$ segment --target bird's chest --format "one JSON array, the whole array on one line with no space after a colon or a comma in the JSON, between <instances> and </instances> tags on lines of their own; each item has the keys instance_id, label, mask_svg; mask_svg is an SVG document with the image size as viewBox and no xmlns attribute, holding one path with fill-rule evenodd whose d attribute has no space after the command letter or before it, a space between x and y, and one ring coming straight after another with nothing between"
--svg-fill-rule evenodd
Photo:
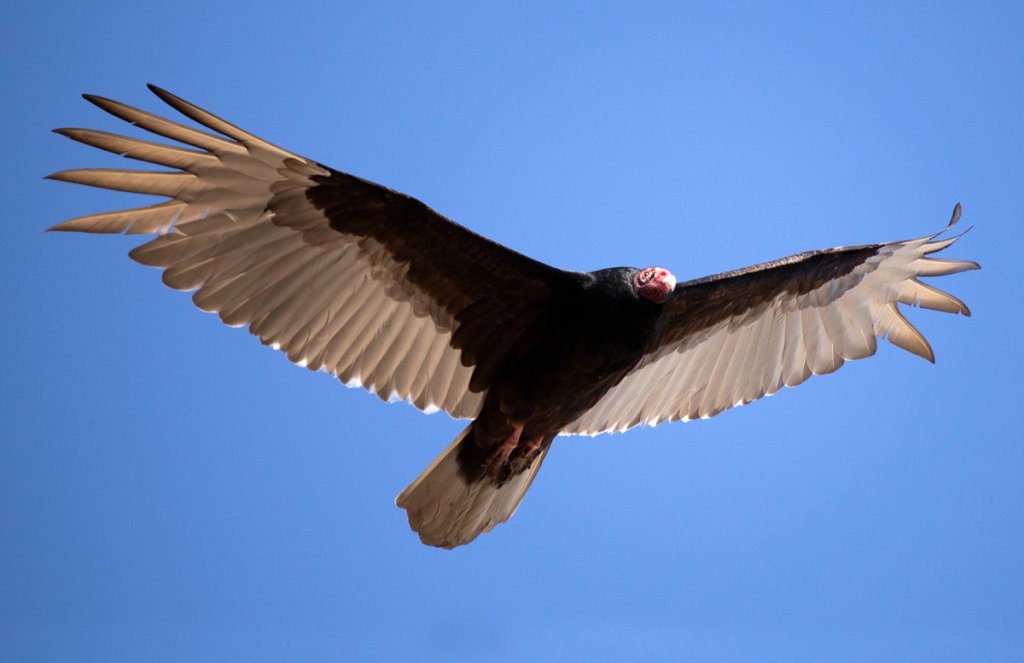
<instances>
[{"instance_id":1,"label":"bird's chest","mask_svg":"<svg viewBox=\"0 0 1024 663\"><path fill-rule=\"evenodd\" d=\"M553 318L551 327L546 330L542 338L520 357L510 375L511 381L506 387L506 408L517 418L528 420L543 419L544 426L556 430L565 426L591 407L639 362L652 335L656 317L642 307L637 308L600 306L588 307L579 306Z\"/></svg>"}]
</instances>

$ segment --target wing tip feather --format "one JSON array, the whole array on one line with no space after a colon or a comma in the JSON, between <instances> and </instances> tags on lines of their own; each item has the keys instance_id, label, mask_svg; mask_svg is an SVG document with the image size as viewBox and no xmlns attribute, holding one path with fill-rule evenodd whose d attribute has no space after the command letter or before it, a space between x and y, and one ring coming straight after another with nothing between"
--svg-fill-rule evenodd
<instances>
[{"instance_id":1,"label":"wing tip feather","mask_svg":"<svg viewBox=\"0 0 1024 663\"><path fill-rule=\"evenodd\" d=\"M921 332L909 322L899 309L898 305L894 302L888 306L889 313L895 318L894 323L887 331L886 338L895 345L934 364L935 360L935 354L931 345Z\"/></svg>"},{"instance_id":2,"label":"wing tip feather","mask_svg":"<svg viewBox=\"0 0 1024 663\"><path fill-rule=\"evenodd\" d=\"M185 101L176 95L152 83L147 83L146 86L151 92L163 101L173 107L176 107L174 102L180 102Z\"/></svg>"},{"instance_id":3,"label":"wing tip feather","mask_svg":"<svg viewBox=\"0 0 1024 663\"><path fill-rule=\"evenodd\" d=\"M75 227L75 222L78 219L73 219L56 224L45 229L45 232L89 232L89 230L84 228Z\"/></svg>"},{"instance_id":4,"label":"wing tip feather","mask_svg":"<svg viewBox=\"0 0 1024 663\"><path fill-rule=\"evenodd\" d=\"M73 179L74 173L82 169L66 169L45 175L43 179L65 182L78 183L77 180Z\"/></svg>"},{"instance_id":5,"label":"wing tip feather","mask_svg":"<svg viewBox=\"0 0 1024 663\"><path fill-rule=\"evenodd\" d=\"M119 103L112 99L99 95L88 93L83 93L82 98L88 102L107 112L111 112L110 108L120 105Z\"/></svg>"}]
</instances>

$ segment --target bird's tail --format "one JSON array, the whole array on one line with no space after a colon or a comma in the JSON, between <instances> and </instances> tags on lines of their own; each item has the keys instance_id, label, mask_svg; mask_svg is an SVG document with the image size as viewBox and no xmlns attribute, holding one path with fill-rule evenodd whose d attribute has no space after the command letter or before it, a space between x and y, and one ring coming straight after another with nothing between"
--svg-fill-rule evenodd
<instances>
[{"instance_id":1,"label":"bird's tail","mask_svg":"<svg viewBox=\"0 0 1024 663\"><path fill-rule=\"evenodd\" d=\"M472 444L472 423L396 498L396 505L406 510L410 526L425 544L449 549L469 543L480 534L507 520L513 515L543 462L547 447L541 451L526 470L512 476L499 485L490 477L484 476L474 482L469 480L459 471L458 450L463 443Z\"/></svg>"}]
</instances>

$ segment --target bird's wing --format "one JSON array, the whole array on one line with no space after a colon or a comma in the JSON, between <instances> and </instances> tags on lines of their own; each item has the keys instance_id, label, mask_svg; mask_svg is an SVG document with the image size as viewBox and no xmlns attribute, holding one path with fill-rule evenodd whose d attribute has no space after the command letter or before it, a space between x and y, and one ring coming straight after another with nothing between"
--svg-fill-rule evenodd
<instances>
[{"instance_id":1,"label":"bird's wing","mask_svg":"<svg viewBox=\"0 0 1024 663\"><path fill-rule=\"evenodd\" d=\"M171 198L151 206L79 217L57 225L53 230L159 235L129 253L138 263L164 268L163 281L174 289L195 291L192 299L201 310L216 312L227 325L242 326L301 365L330 372L348 385L362 385L384 399L404 399L425 410L441 409L458 418L475 416L497 364L560 288L572 287L575 277L517 253L457 225L411 197L333 169L274 146L169 93L151 86L161 100L217 134L192 128L108 99L87 95L87 99L109 113L188 148L84 129L60 129L56 132L97 148L173 169L169 171L85 169L54 173L52 179Z\"/></svg>"},{"instance_id":2,"label":"bird's wing","mask_svg":"<svg viewBox=\"0 0 1024 663\"><path fill-rule=\"evenodd\" d=\"M877 337L884 337L896 345L933 362L933 352L925 337L900 314L899 303L969 316L968 307L953 296L920 281L917 277L940 276L980 268L975 262L926 257L951 245L959 236L937 241L939 233L924 238L885 244L816 251L677 285L666 304L653 342L642 362L594 406L562 432L566 434L592 434L625 430L638 425L711 417L725 410L802 383L812 375L833 372L848 359L861 359L875 353ZM958 204L947 229L956 223L961 212Z\"/></svg>"}]
</instances>

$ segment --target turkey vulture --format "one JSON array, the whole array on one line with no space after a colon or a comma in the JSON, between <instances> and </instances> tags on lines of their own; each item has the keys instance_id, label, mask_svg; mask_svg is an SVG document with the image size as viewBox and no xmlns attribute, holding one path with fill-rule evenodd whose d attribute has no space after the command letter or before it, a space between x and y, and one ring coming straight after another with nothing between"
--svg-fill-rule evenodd
<instances>
[{"instance_id":1,"label":"turkey vulture","mask_svg":"<svg viewBox=\"0 0 1024 663\"><path fill-rule=\"evenodd\" d=\"M297 364L335 375L348 386L360 385L384 399L405 399L424 411L441 410L472 422L395 500L425 544L447 548L465 544L513 515L557 435L590 435L671 421L710 417L874 353L878 336L933 362L929 342L900 314L899 303L969 316L965 303L917 279L979 268L973 261L930 258L959 238L936 239L940 233L913 240L815 251L682 283L663 267L605 269L587 273L562 271L510 250L445 218L414 198L281 149L155 86L149 87L164 102L213 133L193 128L106 98L85 94L86 99L112 115L186 147L85 129L60 129L56 132L85 144L172 170L77 169L54 173L51 179L170 198L149 206L80 217L58 224L52 230L157 235L129 253L135 261L164 269L163 280L171 288L193 291L193 302L233 326L242 326ZM947 230L961 215L957 204Z\"/></svg>"}]
</instances>

